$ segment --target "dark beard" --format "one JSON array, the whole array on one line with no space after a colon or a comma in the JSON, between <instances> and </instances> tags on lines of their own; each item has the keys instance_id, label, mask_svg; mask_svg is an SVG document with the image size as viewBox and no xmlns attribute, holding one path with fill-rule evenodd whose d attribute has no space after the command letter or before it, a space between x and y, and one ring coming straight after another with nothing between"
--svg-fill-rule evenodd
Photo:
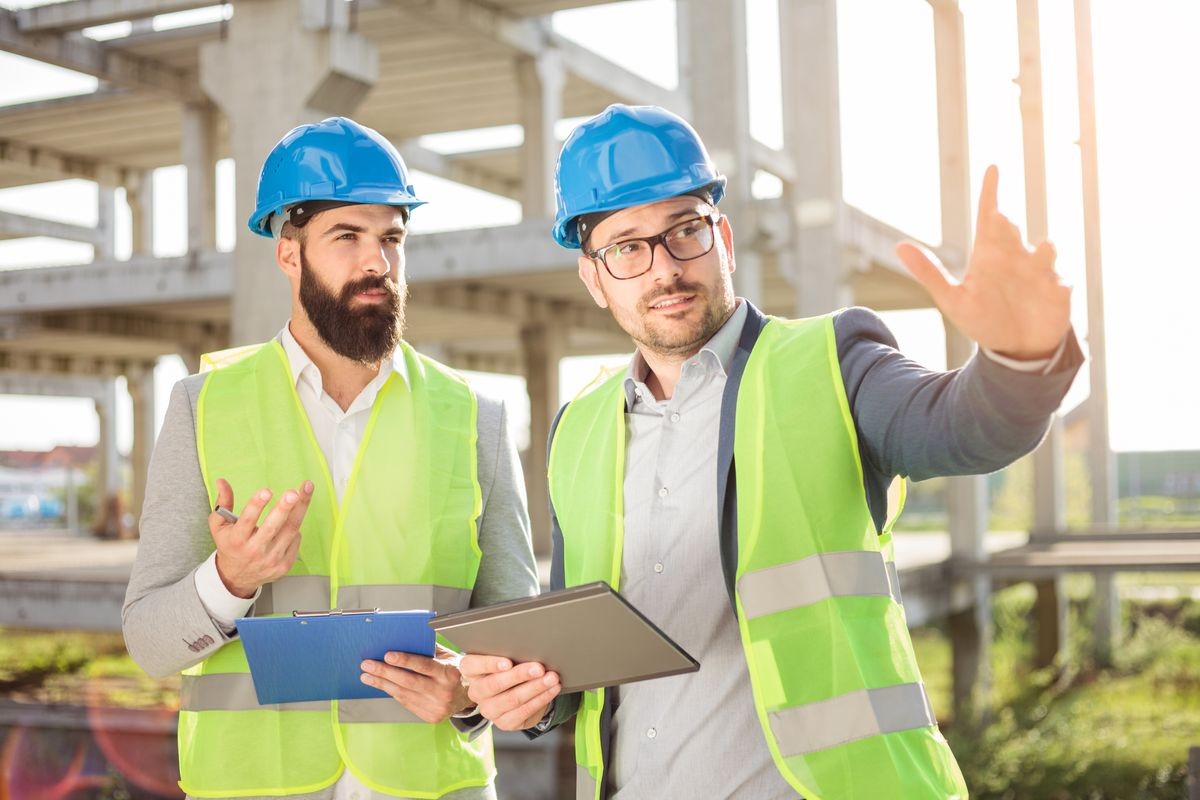
<instances>
[{"instance_id":1,"label":"dark beard","mask_svg":"<svg viewBox=\"0 0 1200 800\"><path fill-rule=\"evenodd\" d=\"M392 356L401 339L403 331L406 287L403 293L393 281L383 276L370 276L345 284L338 296L328 290L312 270L302 245L300 250L301 276L299 295L301 305L321 340L337 355L372 366ZM351 303L355 295L364 291L383 289L389 294L383 302L352 309Z\"/></svg>"}]
</instances>

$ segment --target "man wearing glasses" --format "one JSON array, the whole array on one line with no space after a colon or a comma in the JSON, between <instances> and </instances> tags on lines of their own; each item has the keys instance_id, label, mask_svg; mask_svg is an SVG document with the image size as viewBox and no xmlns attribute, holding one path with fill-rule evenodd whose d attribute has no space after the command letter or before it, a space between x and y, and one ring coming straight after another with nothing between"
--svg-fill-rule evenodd
<instances>
[{"instance_id":1,"label":"man wearing glasses","mask_svg":"<svg viewBox=\"0 0 1200 800\"><path fill-rule=\"evenodd\" d=\"M966 786L932 714L912 650L895 577L886 490L896 475L914 479L991 472L1034 449L1083 360L1069 322L1069 292L1053 270L1053 247L1026 248L1017 229L996 208L997 172L990 167L984 179L974 246L961 284L912 242L898 245L898 255L951 321L981 349L962 370L935 373L904 357L879 317L859 307L801 321L767 317L733 292L734 246L731 222L717 209L726 185L692 127L663 108L613 106L574 130L558 159L556 241L581 251L578 274L596 303L607 308L638 346L628 369L563 407L551 435L550 492L555 524L555 586L607 580L701 662L699 672L554 699L558 678L538 665L469 655L460 666L482 714L504 729L546 730L575 715L578 797L966 798Z\"/></svg>"}]
</instances>

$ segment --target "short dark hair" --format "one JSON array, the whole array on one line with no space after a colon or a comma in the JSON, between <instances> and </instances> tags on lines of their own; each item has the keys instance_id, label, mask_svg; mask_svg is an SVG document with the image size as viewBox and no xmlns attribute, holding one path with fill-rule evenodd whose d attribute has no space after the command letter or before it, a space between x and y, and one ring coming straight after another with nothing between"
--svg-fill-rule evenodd
<instances>
[{"instance_id":1,"label":"short dark hair","mask_svg":"<svg viewBox=\"0 0 1200 800\"><path fill-rule=\"evenodd\" d=\"M333 201L319 201L309 204L305 212L297 214L291 209L284 212L285 220L281 229L280 237L294 240L303 245L306 241L308 223L321 213L330 209L353 204ZM409 219L409 208L405 206L395 206L401 213L405 226Z\"/></svg>"}]
</instances>

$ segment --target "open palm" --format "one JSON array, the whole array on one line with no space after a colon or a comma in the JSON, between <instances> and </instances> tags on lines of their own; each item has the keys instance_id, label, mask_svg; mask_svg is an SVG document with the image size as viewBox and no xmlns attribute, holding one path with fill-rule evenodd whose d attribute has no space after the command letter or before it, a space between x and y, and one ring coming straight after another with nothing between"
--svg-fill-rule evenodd
<instances>
[{"instance_id":1,"label":"open palm","mask_svg":"<svg viewBox=\"0 0 1200 800\"><path fill-rule=\"evenodd\" d=\"M1056 253L1050 242L1041 242L1032 251L1024 245L1019 229L997 209L998 168L992 164L985 173L979 203L975 239L965 272L960 281L952 276L932 253L914 242L902 242L895 248L899 258L930 294L940 311L965 335L983 347L1017 359L1045 358L1052 355L1070 328L1070 287L1064 285L1054 269Z\"/></svg>"}]
</instances>

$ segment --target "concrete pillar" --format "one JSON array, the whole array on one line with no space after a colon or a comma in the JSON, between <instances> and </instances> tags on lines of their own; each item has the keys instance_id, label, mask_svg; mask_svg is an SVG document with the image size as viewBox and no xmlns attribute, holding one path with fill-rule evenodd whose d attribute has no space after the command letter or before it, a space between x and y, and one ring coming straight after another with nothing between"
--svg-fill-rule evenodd
<instances>
[{"instance_id":1,"label":"concrete pillar","mask_svg":"<svg viewBox=\"0 0 1200 800\"><path fill-rule=\"evenodd\" d=\"M524 467L535 555L541 557L550 555L551 547L548 501L547 460L547 445L551 423L558 410L559 388L559 363L564 354L566 330L559 320L544 316L541 321L530 323L521 328L520 335L530 407L530 444Z\"/></svg>"},{"instance_id":2,"label":"concrete pillar","mask_svg":"<svg viewBox=\"0 0 1200 800\"><path fill-rule=\"evenodd\" d=\"M215 219L216 215L215 184L217 120L217 109L211 102L203 101L185 104L182 111L182 131L181 154L187 173L187 239L189 252L215 248Z\"/></svg>"},{"instance_id":3,"label":"concrete pillar","mask_svg":"<svg viewBox=\"0 0 1200 800\"><path fill-rule=\"evenodd\" d=\"M94 528L100 535L111 538L119 533L119 518L116 514L119 491L121 484L120 467L116 439L116 387L114 379L106 379L103 391L94 403L99 420L99 435L97 447L98 465L95 488L96 510L97 518L94 522Z\"/></svg>"},{"instance_id":4,"label":"concrete pillar","mask_svg":"<svg viewBox=\"0 0 1200 800\"><path fill-rule=\"evenodd\" d=\"M150 456L152 451L155 437L155 393L154 364L150 362L127 374L127 383L132 400L133 422L133 439L130 457L132 474L132 489L129 509L139 526L144 502Z\"/></svg>"},{"instance_id":5,"label":"concrete pillar","mask_svg":"<svg viewBox=\"0 0 1200 800\"><path fill-rule=\"evenodd\" d=\"M523 178L521 197L523 219L552 217L555 209L553 177L559 146L554 130L555 123L562 117L562 98L566 77L560 54L555 50L549 50L535 57L522 55L517 62L517 73L520 96L520 111L524 137L521 153L521 174Z\"/></svg>"},{"instance_id":6,"label":"concrete pillar","mask_svg":"<svg viewBox=\"0 0 1200 800\"><path fill-rule=\"evenodd\" d=\"M149 170L130 177L125 184L126 200L131 216L131 251L134 256L153 254L154 213L153 170Z\"/></svg>"},{"instance_id":7,"label":"concrete pillar","mask_svg":"<svg viewBox=\"0 0 1200 800\"><path fill-rule=\"evenodd\" d=\"M254 209L259 171L270 149L291 127L328 116L352 114L378 76L378 56L373 43L349 31L349 4L312 0L258 0L238 7L238 12L227 24L227 38L203 45L200 58L200 83L228 120L235 171L236 242L234 254L234 276L232 345L268 340L280 329L290 314L291 301L289 287L274 264L272 242L251 233L244 224Z\"/></svg>"},{"instance_id":8,"label":"concrete pillar","mask_svg":"<svg viewBox=\"0 0 1200 800\"><path fill-rule=\"evenodd\" d=\"M796 290L795 315L802 317L818 315L851 303L840 239L840 219L843 209L841 176L838 87L836 0L796 0L779 4L784 148L794 164L796 181L785 184L784 202L790 214L791 246L779 254L782 272L789 277Z\"/></svg>"},{"instance_id":9,"label":"concrete pillar","mask_svg":"<svg viewBox=\"0 0 1200 800\"><path fill-rule=\"evenodd\" d=\"M79 521L79 509L77 485L78 477L74 466L68 466L66 472L65 500L66 524L67 530L72 534L78 534L80 530Z\"/></svg>"},{"instance_id":10,"label":"concrete pillar","mask_svg":"<svg viewBox=\"0 0 1200 800\"><path fill-rule=\"evenodd\" d=\"M729 179L721 209L730 219L735 235L736 272L733 280L737 293L759 304L763 301L761 256L755 249L758 227L751 189L754 173L749 118L746 0L704 0L706 1L677 3L680 87L687 93L693 110L691 122L703 140L716 166Z\"/></svg>"},{"instance_id":11,"label":"concrete pillar","mask_svg":"<svg viewBox=\"0 0 1200 800\"><path fill-rule=\"evenodd\" d=\"M1082 175L1085 259L1087 290L1090 395L1086 404L1089 426L1088 458L1092 492L1092 527L1107 528L1117 524L1116 501L1116 466L1109 440L1106 356L1100 222L1098 164L1090 0L1075 0L1074 6ZM1094 638L1098 663L1108 665L1120 634L1119 600L1114 573L1097 573L1095 577Z\"/></svg>"},{"instance_id":12,"label":"concrete pillar","mask_svg":"<svg viewBox=\"0 0 1200 800\"><path fill-rule=\"evenodd\" d=\"M93 259L98 260L114 259L115 255L115 241L116 237L115 210L116 205L115 190L109 186L98 184L97 189L97 229L102 232L101 242L93 247Z\"/></svg>"},{"instance_id":13,"label":"concrete pillar","mask_svg":"<svg viewBox=\"0 0 1200 800\"><path fill-rule=\"evenodd\" d=\"M952 651L952 694L955 722L972 725L984 723L989 716L988 701L991 685L991 649L992 635L991 580L986 574L973 572L971 568L988 560L984 538L988 529L989 504L987 482L983 476L966 476L947 479L946 503L952 562L966 573L952 590L954 595L969 598L966 606L952 613L949 620ZM964 364L970 357L975 345L946 323L947 365L952 368Z\"/></svg>"},{"instance_id":14,"label":"concrete pillar","mask_svg":"<svg viewBox=\"0 0 1200 800\"><path fill-rule=\"evenodd\" d=\"M1020 91L1020 109L1022 118L1027 237L1030 243L1037 243L1049 237L1048 222L1039 9L1039 0L1015 0L1020 71L1016 81ZM1066 529L1065 508L1065 474L1063 464L1063 427L1060 419L1056 416L1045 439L1034 456L1034 530L1038 533L1061 533ZM1049 666L1067 643L1067 606L1062 577L1035 582L1037 598L1034 614L1037 626L1034 665L1039 668Z\"/></svg>"},{"instance_id":15,"label":"concrete pillar","mask_svg":"<svg viewBox=\"0 0 1200 800\"><path fill-rule=\"evenodd\" d=\"M950 619L953 657L953 699L956 721L972 724L986 720L990 678L991 614L991 587L989 578L969 568L987 559L984 538L987 528L988 502L986 480L979 476L950 478L947 483L947 506L953 562L968 568L957 589L968 598L968 604ZM938 0L933 3L943 246L964 255L970 251L972 198L970 193L965 76L965 45L961 12L955 0ZM947 323L947 363L951 368L963 364L971 355L975 346ZM966 263L946 264L951 271L961 276Z\"/></svg>"}]
</instances>

